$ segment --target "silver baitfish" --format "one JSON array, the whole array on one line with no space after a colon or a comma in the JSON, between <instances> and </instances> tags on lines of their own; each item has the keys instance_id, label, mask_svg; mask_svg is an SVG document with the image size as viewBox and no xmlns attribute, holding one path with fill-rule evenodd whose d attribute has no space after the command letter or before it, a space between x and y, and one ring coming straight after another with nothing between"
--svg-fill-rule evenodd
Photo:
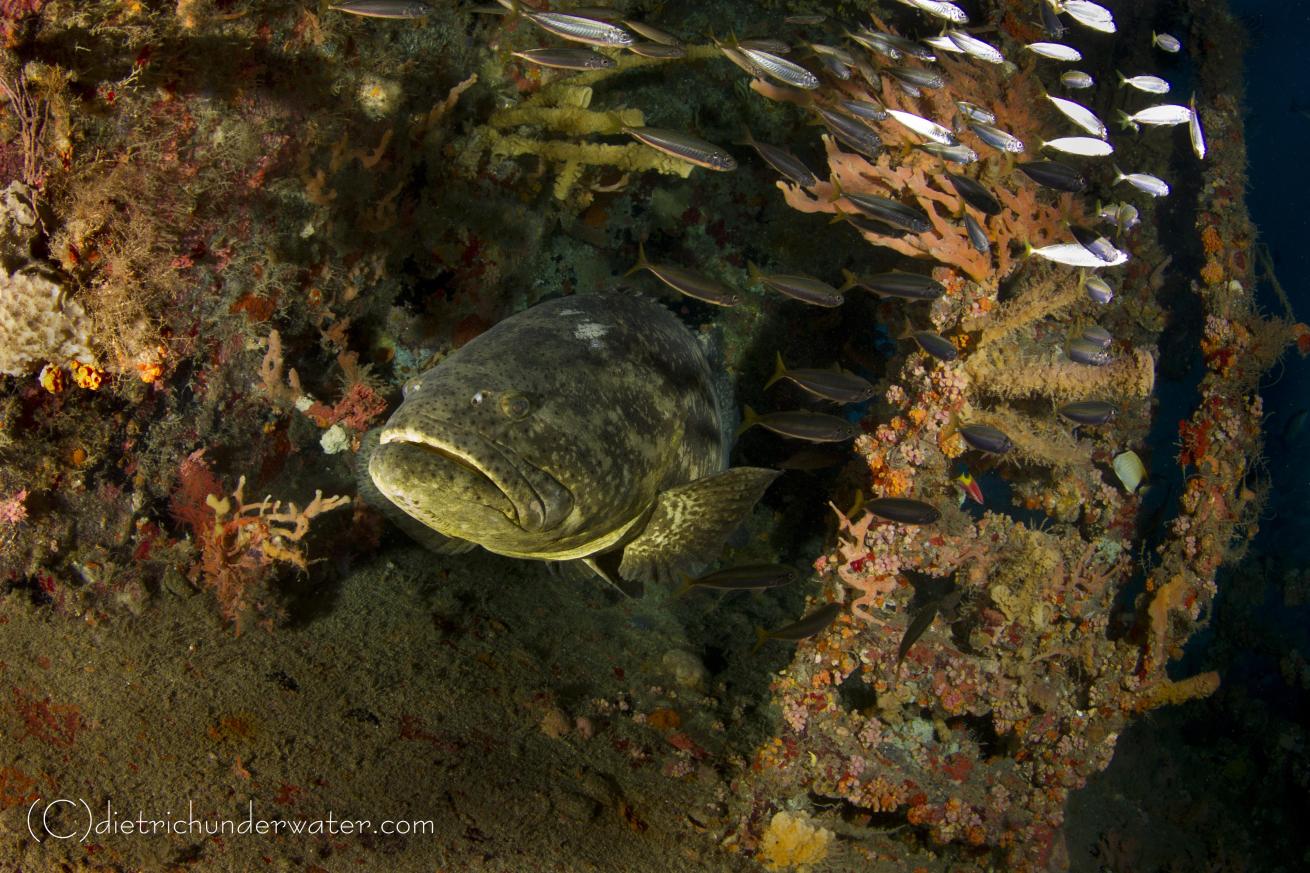
<instances>
[{"instance_id":1,"label":"silver baitfish","mask_svg":"<svg viewBox=\"0 0 1310 873\"><path fill-rule=\"evenodd\" d=\"M1086 157L1101 157L1113 154L1114 148L1109 142L1095 137L1078 136L1076 137L1062 137L1054 140L1042 142L1042 147L1054 149L1066 153Z\"/></svg>"},{"instance_id":2,"label":"silver baitfish","mask_svg":"<svg viewBox=\"0 0 1310 873\"><path fill-rule=\"evenodd\" d=\"M1076 62L1082 59L1081 53L1072 47L1058 43L1048 42L1037 42L1024 45L1024 48L1043 57L1066 62Z\"/></svg>"},{"instance_id":3,"label":"silver baitfish","mask_svg":"<svg viewBox=\"0 0 1310 873\"><path fill-rule=\"evenodd\" d=\"M1013 449L1013 443L1009 437L997 428L982 424L967 424L959 427L959 433L966 444L976 450L992 454L1004 454Z\"/></svg>"},{"instance_id":4,"label":"silver baitfish","mask_svg":"<svg viewBox=\"0 0 1310 873\"><path fill-rule=\"evenodd\" d=\"M1195 100L1195 94L1189 99L1189 107L1191 111L1191 117L1189 125L1189 134L1193 150L1198 159L1204 159L1206 154L1206 144L1200 119L1196 109Z\"/></svg>"},{"instance_id":5,"label":"silver baitfish","mask_svg":"<svg viewBox=\"0 0 1310 873\"><path fill-rule=\"evenodd\" d=\"M876 158L883 148L882 140L878 133L861 120L831 110L822 106L814 106L815 111L819 113L830 132L842 144L868 157Z\"/></svg>"},{"instance_id":6,"label":"silver baitfish","mask_svg":"<svg viewBox=\"0 0 1310 873\"><path fill-rule=\"evenodd\" d=\"M961 198L970 206L987 216L999 214L1002 210L1001 204L987 188L973 178L952 173L946 171L945 175Z\"/></svg>"},{"instance_id":7,"label":"silver baitfish","mask_svg":"<svg viewBox=\"0 0 1310 873\"><path fill-rule=\"evenodd\" d=\"M804 188L810 188L817 183L817 176L806 166L802 160L791 152L778 146L756 141L748 128L743 143L755 150L757 154L779 173L796 184Z\"/></svg>"},{"instance_id":8,"label":"silver baitfish","mask_svg":"<svg viewBox=\"0 0 1310 873\"><path fill-rule=\"evenodd\" d=\"M936 523L941 517L940 511L931 504L916 499L892 497L884 497L871 500L865 503L863 508L867 510L877 518L884 521L910 525L924 525Z\"/></svg>"},{"instance_id":9,"label":"silver baitfish","mask_svg":"<svg viewBox=\"0 0 1310 873\"><path fill-rule=\"evenodd\" d=\"M991 244L984 229L973 216L966 213L964 217L964 224L971 244L978 253L985 254L990 252Z\"/></svg>"},{"instance_id":10,"label":"silver baitfish","mask_svg":"<svg viewBox=\"0 0 1310 873\"><path fill-rule=\"evenodd\" d=\"M1079 23L1091 29L1106 33L1115 33L1117 29L1111 12L1105 8L1089 0L1064 0L1060 8Z\"/></svg>"},{"instance_id":11,"label":"silver baitfish","mask_svg":"<svg viewBox=\"0 0 1310 873\"><path fill-rule=\"evenodd\" d=\"M1182 45L1180 41L1175 37L1167 33L1152 33L1152 44L1169 53L1177 53L1181 51Z\"/></svg>"},{"instance_id":12,"label":"silver baitfish","mask_svg":"<svg viewBox=\"0 0 1310 873\"><path fill-rule=\"evenodd\" d=\"M1039 0L1043 24L1048 36L1054 39L1059 39L1063 37L1068 29L1058 15L1057 11L1049 0Z\"/></svg>"},{"instance_id":13,"label":"silver baitfish","mask_svg":"<svg viewBox=\"0 0 1310 873\"><path fill-rule=\"evenodd\" d=\"M1018 164L1018 169L1038 184L1057 190L1075 193L1080 192L1086 188L1086 179L1076 168L1056 161L1043 160Z\"/></svg>"},{"instance_id":14,"label":"silver baitfish","mask_svg":"<svg viewBox=\"0 0 1310 873\"><path fill-rule=\"evenodd\" d=\"M389 19L417 19L431 14L432 10L427 4L413 0L350 0L350 1L329 6L330 10L366 17Z\"/></svg>"},{"instance_id":15,"label":"silver baitfish","mask_svg":"<svg viewBox=\"0 0 1310 873\"><path fill-rule=\"evenodd\" d=\"M891 67L884 70L889 74L901 82L918 88L937 89L943 87L945 83L945 79L941 72L937 70L906 67Z\"/></svg>"},{"instance_id":16,"label":"silver baitfish","mask_svg":"<svg viewBox=\"0 0 1310 873\"><path fill-rule=\"evenodd\" d=\"M913 233L926 233L933 228L928 214L917 207L907 205L898 201L874 195L856 194L846 194L845 198L863 214Z\"/></svg>"},{"instance_id":17,"label":"silver baitfish","mask_svg":"<svg viewBox=\"0 0 1310 873\"><path fill-rule=\"evenodd\" d=\"M800 65L769 52L744 47L739 44L738 49L750 60L752 64L772 78L786 85L804 90L813 90L818 88L820 84L818 77Z\"/></svg>"},{"instance_id":18,"label":"silver baitfish","mask_svg":"<svg viewBox=\"0 0 1310 873\"><path fill-rule=\"evenodd\" d=\"M846 31L846 36L858 44L872 52L879 54L891 60L900 60L904 54L892 41L889 34L885 34L866 28L861 28L855 31Z\"/></svg>"},{"instance_id":19,"label":"silver baitfish","mask_svg":"<svg viewBox=\"0 0 1310 873\"><path fill-rule=\"evenodd\" d=\"M1089 299L1098 304L1105 305L1113 301L1114 297L1114 291L1106 281L1096 276L1086 276L1082 281L1083 288Z\"/></svg>"},{"instance_id":20,"label":"silver baitfish","mask_svg":"<svg viewBox=\"0 0 1310 873\"><path fill-rule=\"evenodd\" d=\"M1090 88L1094 86L1095 82L1094 78L1089 74L1080 70L1070 70L1063 73L1060 78L1062 85L1067 88L1077 90Z\"/></svg>"},{"instance_id":21,"label":"silver baitfish","mask_svg":"<svg viewBox=\"0 0 1310 873\"><path fill-rule=\"evenodd\" d=\"M1058 413L1063 417L1081 425L1095 426L1105 424L1112 420L1118 413L1118 407L1114 404L1109 402L1092 400L1069 403L1059 408Z\"/></svg>"},{"instance_id":22,"label":"silver baitfish","mask_svg":"<svg viewBox=\"0 0 1310 873\"><path fill-rule=\"evenodd\" d=\"M934 332L925 330L911 332L909 335L922 350L934 358L946 362L955 361L958 357L958 350L954 343Z\"/></svg>"},{"instance_id":23,"label":"silver baitfish","mask_svg":"<svg viewBox=\"0 0 1310 873\"><path fill-rule=\"evenodd\" d=\"M969 19L966 13L958 6L945 0L899 0L902 4L927 13L935 17L957 24L967 24Z\"/></svg>"},{"instance_id":24,"label":"silver baitfish","mask_svg":"<svg viewBox=\"0 0 1310 873\"><path fill-rule=\"evenodd\" d=\"M360 455L360 491L421 543L448 555L480 546L494 553L522 559L580 562L629 593L639 593L642 582L667 583L714 560L724 542L779 473L770 469L726 467L730 442L715 391L716 378L695 337L674 315L656 302L627 294L595 293L553 299L503 320L414 379L386 425L366 436Z\"/></svg>"},{"instance_id":25,"label":"silver baitfish","mask_svg":"<svg viewBox=\"0 0 1310 873\"><path fill-rule=\"evenodd\" d=\"M890 116L899 123L917 134L933 141L947 145L957 145L959 141L950 130L935 122L917 115L899 110L887 109Z\"/></svg>"},{"instance_id":26,"label":"silver baitfish","mask_svg":"<svg viewBox=\"0 0 1310 873\"><path fill-rule=\"evenodd\" d=\"M955 102L957 107L960 112L967 120L984 124L994 124L996 120L995 114L989 110L970 102L957 100Z\"/></svg>"},{"instance_id":27,"label":"silver baitfish","mask_svg":"<svg viewBox=\"0 0 1310 873\"><path fill-rule=\"evenodd\" d=\"M752 262L748 262L749 281L753 284L758 284L792 299L805 303L826 308L836 308L844 302L844 295L836 288L818 279L803 275L765 274Z\"/></svg>"},{"instance_id":28,"label":"silver baitfish","mask_svg":"<svg viewBox=\"0 0 1310 873\"><path fill-rule=\"evenodd\" d=\"M1047 94L1047 98L1054 104L1059 111L1081 128L1091 134L1103 139L1108 138L1108 131L1105 125L1093 112L1083 105L1073 101Z\"/></svg>"},{"instance_id":29,"label":"silver baitfish","mask_svg":"<svg viewBox=\"0 0 1310 873\"><path fill-rule=\"evenodd\" d=\"M1102 260L1108 262L1112 261L1119 255L1119 250L1107 239L1089 228L1078 225L1070 225L1070 231L1076 241L1091 253Z\"/></svg>"},{"instance_id":30,"label":"silver baitfish","mask_svg":"<svg viewBox=\"0 0 1310 873\"><path fill-rule=\"evenodd\" d=\"M632 20L623 20L623 25L643 38L652 42L668 46L681 46L681 39L662 29L643 22Z\"/></svg>"},{"instance_id":31,"label":"silver baitfish","mask_svg":"<svg viewBox=\"0 0 1310 873\"><path fill-rule=\"evenodd\" d=\"M834 369L803 368L799 369L787 369L780 353L776 353L776 364L774 373L764 386L766 390L781 380L786 379L814 396L839 403L859 403L869 400L875 392L874 386L866 380L850 372Z\"/></svg>"},{"instance_id":32,"label":"silver baitfish","mask_svg":"<svg viewBox=\"0 0 1310 873\"><path fill-rule=\"evenodd\" d=\"M738 40L737 45L741 50L759 51L776 55L790 54L791 46L783 40L766 37L757 37Z\"/></svg>"},{"instance_id":33,"label":"silver baitfish","mask_svg":"<svg viewBox=\"0 0 1310 873\"><path fill-rule=\"evenodd\" d=\"M1108 363L1111 357L1109 348L1104 348L1095 342L1080 337L1073 340L1068 344L1067 355L1073 362L1093 366L1102 366Z\"/></svg>"},{"instance_id":34,"label":"silver baitfish","mask_svg":"<svg viewBox=\"0 0 1310 873\"><path fill-rule=\"evenodd\" d=\"M861 287L879 296L891 297L912 300L935 300L945 294L945 287L939 282L925 275L895 271L867 276L857 277L849 271L843 271L846 278L846 287Z\"/></svg>"},{"instance_id":35,"label":"silver baitfish","mask_svg":"<svg viewBox=\"0 0 1310 873\"><path fill-rule=\"evenodd\" d=\"M1151 75L1143 75L1128 77L1117 71L1120 82L1120 86L1127 85L1141 91L1158 94L1164 94L1170 92L1170 84L1165 80L1159 77Z\"/></svg>"},{"instance_id":36,"label":"silver baitfish","mask_svg":"<svg viewBox=\"0 0 1310 873\"><path fill-rule=\"evenodd\" d=\"M1005 59L1003 54L993 46L964 32L956 30L951 30L944 34L963 51L973 57L986 62L996 64L1004 63Z\"/></svg>"},{"instance_id":37,"label":"silver baitfish","mask_svg":"<svg viewBox=\"0 0 1310 873\"><path fill-rule=\"evenodd\" d=\"M799 14L784 17L783 22L789 25L815 25L823 23L828 17L823 14Z\"/></svg>"},{"instance_id":38,"label":"silver baitfish","mask_svg":"<svg viewBox=\"0 0 1310 873\"><path fill-rule=\"evenodd\" d=\"M647 145L674 157L705 168L718 171L731 171L737 169L737 162L733 156L718 146L685 133L671 130L649 127L632 128L624 127L625 132Z\"/></svg>"},{"instance_id":39,"label":"silver baitfish","mask_svg":"<svg viewBox=\"0 0 1310 873\"><path fill-rule=\"evenodd\" d=\"M567 40L601 46L626 47L636 41L632 34L617 25L608 22L570 14L553 12L523 12L525 16L540 28Z\"/></svg>"},{"instance_id":40,"label":"silver baitfish","mask_svg":"<svg viewBox=\"0 0 1310 873\"><path fill-rule=\"evenodd\" d=\"M887 119L889 115L885 107L880 103L873 100L863 99L839 99L837 105L846 112L865 120L874 121L882 121Z\"/></svg>"},{"instance_id":41,"label":"silver baitfish","mask_svg":"<svg viewBox=\"0 0 1310 873\"><path fill-rule=\"evenodd\" d=\"M685 296L718 306L732 306L737 304L740 298L736 293L721 282L697 272L676 265L654 264L647 259L644 249L644 243L639 243L638 262L624 275L630 275L643 269L648 270L662 282Z\"/></svg>"},{"instance_id":42,"label":"silver baitfish","mask_svg":"<svg viewBox=\"0 0 1310 873\"><path fill-rule=\"evenodd\" d=\"M967 145L959 144L950 146L934 142L926 142L913 147L948 162L966 164L975 162L979 159L977 152Z\"/></svg>"},{"instance_id":43,"label":"silver baitfish","mask_svg":"<svg viewBox=\"0 0 1310 873\"><path fill-rule=\"evenodd\" d=\"M850 52L843 48L820 43L807 43L808 47L818 56L831 58L836 61L844 67L851 67L855 65L855 58Z\"/></svg>"},{"instance_id":44,"label":"silver baitfish","mask_svg":"<svg viewBox=\"0 0 1310 873\"><path fill-rule=\"evenodd\" d=\"M1135 188L1154 197L1167 196L1170 192L1170 187L1165 181L1153 175L1142 173L1125 174L1116 167L1115 183L1126 181Z\"/></svg>"},{"instance_id":45,"label":"silver baitfish","mask_svg":"<svg viewBox=\"0 0 1310 873\"><path fill-rule=\"evenodd\" d=\"M554 69L581 70L607 69L616 65L614 60L593 50L585 48L557 47L512 52L512 55L533 64Z\"/></svg>"},{"instance_id":46,"label":"silver baitfish","mask_svg":"<svg viewBox=\"0 0 1310 873\"><path fill-rule=\"evenodd\" d=\"M836 58L828 55L818 55L817 57L824 70L831 76L841 81L848 81L852 78L851 65L844 64Z\"/></svg>"},{"instance_id":47,"label":"silver baitfish","mask_svg":"<svg viewBox=\"0 0 1310 873\"><path fill-rule=\"evenodd\" d=\"M1192 116L1190 107L1173 104L1162 104L1148 107L1130 115L1122 111L1118 113L1121 124L1126 128L1130 128L1135 131L1139 129L1139 125L1158 126L1171 126L1189 123Z\"/></svg>"},{"instance_id":48,"label":"silver baitfish","mask_svg":"<svg viewBox=\"0 0 1310 873\"><path fill-rule=\"evenodd\" d=\"M1014 135L989 124L974 121L969 123L968 127L987 145L1004 152L1017 154L1024 152L1024 142Z\"/></svg>"},{"instance_id":49,"label":"silver baitfish","mask_svg":"<svg viewBox=\"0 0 1310 873\"><path fill-rule=\"evenodd\" d=\"M670 60L686 57L687 51L683 45L672 45L650 42L634 42L626 48L634 54L648 58L660 60Z\"/></svg>"},{"instance_id":50,"label":"silver baitfish","mask_svg":"<svg viewBox=\"0 0 1310 873\"><path fill-rule=\"evenodd\" d=\"M758 414L747 405L744 409L743 421L737 431L738 437L751 427L759 426L784 437L815 442L842 442L858 436L860 431L857 426L838 416L804 410L796 410Z\"/></svg>"},{"instance_id":51,"label":"silver baitfish","mask_svg":"<svg viewBox=\"0 0 1310 873\"><path fill-rule=\"evenodd\" d=\"M948 36L941 35L924 38L923 43L934 50L942 52L957 54L963 53L963 50L951 40Z\"/></svg>"}]
</instances>

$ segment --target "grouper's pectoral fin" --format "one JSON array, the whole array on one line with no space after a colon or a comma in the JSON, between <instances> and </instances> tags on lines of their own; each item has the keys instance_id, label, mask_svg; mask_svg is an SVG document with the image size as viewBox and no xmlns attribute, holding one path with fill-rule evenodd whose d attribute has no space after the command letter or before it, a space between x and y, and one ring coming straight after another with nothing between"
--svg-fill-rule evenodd
<instances>
[{"instance_id":1,"label":"grouper's pectoral fin","mask_svg":"<svg viewBox=\"0 0 1310 873\"><path fill-rule=\"evenodd\" d=\"M640 598L644 593L644 583L638 579L625 579L622 575L619 568L619 552L609 552L581 559L581 563L602 579L617 588L629 597Z\"/></svg>"},{"instance_id":2,"label":"grouper's pectoral fin","mask_svg":"<svg viewBox=\"0 0 1310 873\"><path fill-rule=\"evenodd\" d=\"M658 497L653 512L638 536L625 546L619 572L624 578L667 584L674 581L678 572L710 563L717 557L727 539L747 514L779 472L771 469L743 467L730 469L662 492Z\"/></svg>"}]
</instances>

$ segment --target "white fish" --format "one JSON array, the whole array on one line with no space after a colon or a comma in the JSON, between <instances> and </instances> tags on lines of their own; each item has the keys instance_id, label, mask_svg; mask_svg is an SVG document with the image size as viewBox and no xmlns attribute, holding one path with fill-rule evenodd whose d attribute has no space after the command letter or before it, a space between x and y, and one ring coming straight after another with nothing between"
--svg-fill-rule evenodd
<instances>
[{"instance_id":1,"label":"white fish","mask_svg":"<svg viewBox=\"0 0 1310 873\"><path fill-rule=\"evenodd\" d=\"M947 145L958 145L959 141L950 130L932 121L910 113L888 108L887 112L897 121L914 132L928 139Z\"/></svg>"},{"instance_id":2,"label":"white fish","mask_svg":"<svg viewBox=\"0 0 1310 873\"><path fill-rule=\"evenodd\" d=\"M1133 206L1125 202L1109 204L1103 207L1098 206L1098 218L1116 227L1120 233L1128 231L1140 223L1138 210Z\"/></svg>"},{"instance_id":3,"label":"white fish","mask_svg":"<svg viewBox=\"0 0 1310 873\"><path fill-rule=\"evenodd\" d=\"M1079 51L1071 47L1059 43L1047 42L1036 42L1025 45L1026 49L1044 57L1062 61L1077 62L1083 57Z\"/></svg>"},{"instance_id":4,"label":"white fish","mask_svg":"<svg viewBox=\"0 0 1310 873\"><path fill-rule=\"evenodd\" d=\"M1041 143L1044 148L1051 148L1065 153L1089 157L1097 157L1111 155L1114 150L1113 146L1105 140L1093 137L1063 137Z\"/></svg>"},{"instance_id":5,"label":"white fish","mask_svg":"<svg viewBox=\"0 0 1310 873\"><path fill-rule=\"evenodd\" d=\"M1115 473L1125 488L1131 493L1135 492L1142 482L1148 480L1148 473L1140 457L1131 450L1114 457L1112 464Z\"/></svg>"},{"instance_id":6,"label":"white fish","mask_svg":"<svg viewBox=\"0 0 1310 873\"><path fill-rule=\"evenodd\" d=\"M768 52L738 46L738 50L745 55L754 65L774 79L786 85L806 90L817 89L820 84L819 79L807 69L795 63Z\"/></svg>"},{"instance_id":7,"label":"white fish","mask_svg":"<svg viewBox=\"0 0 1310 873\"><path fill-rule=\"evenodd\" d=\"M1094 78L1089 74L1080 70L1069 70L1062 74L1060 78L1061 82L1066 88L1073 89L1086 89L1094 86L1095 82Z\"/></svg>"},{"instance_id":8,"label":"white fish","mask_svg":"<svg viewBox=\"0 0 1310 873\"><path fill-rule=\"evenodd\" d=\"M1140 173L1125 174L1115 166L1115 184L1125 181L1137 189L1154 197L1167 196L1170 192L1169 185L1161 179L1150 174Z\"/></svg>"},{"instance_id":9,"label":"white fish","mask_svg":"<svg viewBox=\"0 0 1310 873\"><path fill-rule=\"evenodd\" d=\"M957 107L964 116L970 120L980 122L986 124L994 124L996 120L995 114L985 108L969 102L957 100L956 103Z\"/></svg>"},{"instance_id":10,"label":"white fish","mask_svg":"<svg viewBox=\"0 0 1310 873\"><path fill-rule=\"evenodd\" d=\"M1137 130L1139 125L1143 124L1153 126L1171 126L1190 122L1192 113L1188 107L1174 104L1161 104L1143 109L1131 115L1120 111L1120 121L1125 126Z\"/></svg>"},{"instance_id":11,"label":"white fish","mask_svg":"<svg viewBox=\"0 0 1310 873\"><path fill-rule=\"evenodd\" d=\"M1106 282L1098 277L1084 274L1083 287L1088 298L1094 302L1104 305L1110 303L1114 298L1114 291Z\"/></svg>"},{"instance_id":12,"label":"white fish","mask_svg":"<svg viewBox=\"0 0 1310 873\"><path fill-rule=\"evenodd\" d=\"M1035 255L1060 264L1091 269L1121 265L1129 259L1127 253L1116 249L1114 257L1108 261L1103 260L1090 252L1079 243L1075 242L1050 245L1035 249L1028 247L1028 254Z\"/></svg>"},{"instance_id":13,"label":"white fish","mask_svg":"<svg viewBox=\"0 0 1310 873\"><path fill-rule=\"evenodd\" d=\"M1078 126L1097 137L1105 140L1108 136L1108 131L1105 125L1097 116L1084 106L1075 102L1048 94L1047 97L1061 112Z\"/></svg>"},{"instance_id":14,"label":"white fish","mask_svg":"<svg viewBox=\"0 0 1310 873\"><path fill-rule=\"evenodd\" d=\"M969 20L967 14L960 8L954 4L945 0L910 0L907 4L936 17L958 24L967 24Z\"/></svg>"},{"instance_id":15,"label":"white fish","mask_svg":"<svg viewBox=\"0 0 1310 873\"><path fill-rule=\"evenodd\" d=\"M1171 53L1178 53L1181 49L1181 42L1175 37L1166 33L1157 34L1153 32L1152 37L1152 44L1165 51Z\"/></svg>"},{"instance_id":16,"label":"white fish","mask_svg":"<svg viewBox=\"0 0 1310 873\"><path fill-rule=\"evenodd\" d=\"M1088 0L1064 0L1063 11L1069 14L1074 20L1091 29L1106 33L1116 33L1116 28L1112 13L1103 7Z\"/></svg>"},{"instance_id":17,"label":"white fish","mask_svg":"<svg viewBox=\"0 0 1310 873\"><path fill-rule=\"evenodd\" d=\"M1189 124L1189 130L1193 151L1199 159L1204 159L1206 152L1206 145L1199 115L1195 107L1195 94L1189 99L1189 107L1191 111L1191 118Z\"/></svg>"},{"instance_id":18,"label":"white fish","mask_svg":"<svg viewBox=\"0 0 1310 873\"><path fill-rule=\"evenodd\" d=\"M940 35L941 36L928 37L921 41L939 51L951 53L962 53L963 49L956 45L948 36Z\"/></svg>"},{"instance_id":19,"label":"white fish","mask_svg":"<svg viewBox=\"0 0 1310 873\"><path fill-rule=\"evenodd\" d=\"M1147 75L1142 75L1131 77L1127 77L1120 71L1119 76L1121 85L1128 85L1139 90L1150 93L1161 94L1168 93L1171 85L1165 80L1159 77Z\"/></svg>"},{"instance_id":20,"label":"white fish","mask_svg":"<svg viewBox=\"0 0 1310 873\"><path fill-rule=\"evenodd\" d=\"M949 30L946 34L960 49L974 57L989 63L1000 64L1005 61L1003 54L993 46L966 33L956 30Z\"/></svg>"}]
</instances>

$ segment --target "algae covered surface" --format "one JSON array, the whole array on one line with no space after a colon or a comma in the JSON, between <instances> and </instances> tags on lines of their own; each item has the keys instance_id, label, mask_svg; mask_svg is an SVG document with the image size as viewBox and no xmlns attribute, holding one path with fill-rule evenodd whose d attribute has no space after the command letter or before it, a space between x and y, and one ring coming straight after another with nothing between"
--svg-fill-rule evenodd
<instances>
[{"instance_id":1,"label":"algae covered surface","mask_svg":"<svg viewBox=\"0 0 1310 873\"><path fill-rule=\"evenodd\" d=\"M1236 701L1226 658L1247 632L1218 626L1219 645L1197 657L1225 591L1247 606L1265 575L1300 587L1304 573L1250 554L1272 484L1262 462L1263 374L1310 343L1287 298L1272 314L1255 305L1256 288L1276 287L1247 214L1241 60L1240 27L1221 3L1106 3L1118 28L1089 27L1101 5L1065 2L1061 21L1096 87L1066 94L1108 122L1155 99L1118 84L1116 69L1166 76L1199 126L1110 133L1116 166L1169 180L1167 198L1131 187L1108 159L1057 156L1079 191L1044 188L1014 167L1073 126L1050 102L1062 68L1022 47L1048 37L1040 0L964 1L971 31L1011 59L998 65L940 45L945 3L611 3L617 18L674 31L687 42L677 58L603 45L581 73L544 69L515 54L556 42L541 4L362 4L365 16L317 4L27 0L0 5L0 578L0 867L19 870L990 870L1195 869L1202 855L1261 870L1296 854L1290 840L1265 840L1281 857L1259 859L1260 841L1181 799L1124 801L1122 767L1162 763L1153 785L1198 779L1221 759L1232 804L1261 781L1261 766L1219 746L1171 754L1139 726ZM675 591L661 579L635 599L570 566L424 549L392 525L365 472L368 441L428 372L496 324L545 300L601 292L641 295L671 310L710 364L723 432L760 420L737 434L730 465L785 470L727 540L713 569L774 562L794 571L796 583L762 591ZM765 387L776 367L805 368L820 382L835 364L862 399L836 405L788 380ZM1123 259L1090 286L1070 226L1094 227ZM1021 158L992 149L963 123L959 100L992 110L996 128L1029 144ZM1285 791L1307 787L1304 748L1290 731L1278 752ZM1143 851L1124 821L1149 806L1174 825ZM841 306L809 306L784 291L799 276L833 285ZM782 145L813 174L776 172L745 140ZM964 141L980 160L946 165L923 131ZM934 63L891 56L895 38L939 39ZM647 261L688 270L668 284L629 268ZM945 168L986 190L982 200L946 177ZM1151 41L1166 30L1184 45L1175 55ZM910 122L858 120L884 106ZM623 426L613 409L575 418ZM736 169L710 170L725 149ZM705 301L726 287L735 306Z\"/></svg>"}]
</instances>

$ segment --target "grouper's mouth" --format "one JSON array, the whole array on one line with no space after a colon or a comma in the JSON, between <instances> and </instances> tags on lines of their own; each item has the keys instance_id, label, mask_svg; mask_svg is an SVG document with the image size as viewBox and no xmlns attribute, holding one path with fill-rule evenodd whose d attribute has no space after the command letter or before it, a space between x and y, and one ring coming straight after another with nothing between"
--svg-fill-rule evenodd
<instances>
[{"instance_id":1,"label":"grouper's mouth","mask_svg":"<svg viewBox=\"0 0 1310 873\"><path fill-rule=\"evenodd\" d=\"M523 530L534 532L550 530L559 525L573 510L573 498L569 491L550 474L525 461L510 449L476 434L454 428L444 429L439 433L405 427L392 427L381 432L380 443L407 452L422 452L429 464L433 461L450 466L468 497L500 513Z\"/></svg>"}]
</instances>

